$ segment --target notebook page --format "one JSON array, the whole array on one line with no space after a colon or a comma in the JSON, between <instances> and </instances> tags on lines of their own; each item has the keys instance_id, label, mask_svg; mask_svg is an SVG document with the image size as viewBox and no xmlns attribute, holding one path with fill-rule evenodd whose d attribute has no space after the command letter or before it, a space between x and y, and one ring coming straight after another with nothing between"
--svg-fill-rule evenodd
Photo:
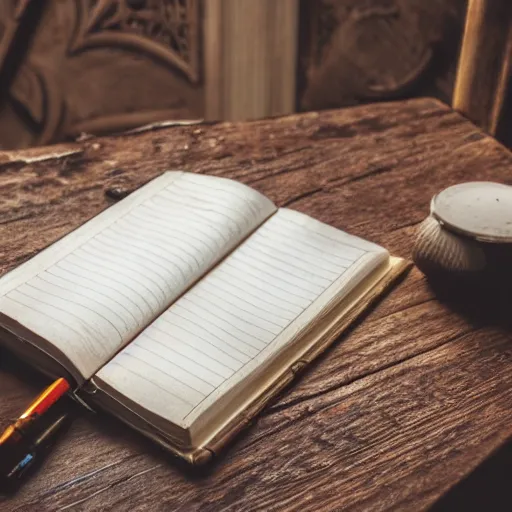
<instances>
[{"instance_id":1,"label":"notebook page","mask_svg":"<svg viewBox=\"0 0 512 512\"><path fill-rule=\"evenodd\" d=\"M229 180L180 172L169 172L153 181L44 251L0 280L0 312L52 343L70 359L84 378L89 378L125 344L164 310L186 289L276 210L274 204L251 188Z\"/></svg>"},{"instance_id":2,"label":"notebook page","mask_svg":"<svg viewBox=\"0 0 512 512\"><path fill-rule=\"evenodd\" d=\"M347 234L297 212L281 209L230 255L166 311L98 373L98 377L122 394L152 412L184 428L190 426L199 415L272 356L301 330L342 290L347 293L373 269L389 257L383 248Z\"/></svg>"}]
</instances>

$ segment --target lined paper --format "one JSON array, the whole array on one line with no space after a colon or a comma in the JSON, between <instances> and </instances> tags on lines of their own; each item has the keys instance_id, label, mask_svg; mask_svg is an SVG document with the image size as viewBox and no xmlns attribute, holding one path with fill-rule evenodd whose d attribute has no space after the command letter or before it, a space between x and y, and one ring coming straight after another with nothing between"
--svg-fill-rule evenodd
<instances>
[{"instance_id":1,"label":"lined paper","mask_svg":"<svg viewBox=\"0 0 512 512\"><path fill-rule=\"evenodd\" d=\"M327 300L342 287L352 286L364 276L356 271L364 260L368 272L380 260L387 256L387 252L378 246L346 234L297 212L281 209L211 272L176 302L99 372L98 376L127 397L174 423L187 423L187 418L198 415L201 410L250 373L312 319L306 312L323 297Z\"/></svg>"},{"instance_id":2,"label":"lined paper","mask_svg":"<svg viewBox=\"0 0 512 512\"><path fill-rule=\"evenodd\" d=\"M36 267L34 272L26 271L24 281L18 278L24 272L23 265L17 269L18 279L16 286L0 283L0 311L21 323L59 348L72 360L84 378L88 378L190 286L276 209L269 200L255 191L233 181L185 173L171 173L159 189L120 215L114 216L102 227L81 240L70 250L66 251L66 239L59 243L64 250ZM205 391L204 385L197 384L198 394ZM77 231L88 229L87 224ZM33 259L29 264L34 269Z\"/></svg>"}]
</instances>

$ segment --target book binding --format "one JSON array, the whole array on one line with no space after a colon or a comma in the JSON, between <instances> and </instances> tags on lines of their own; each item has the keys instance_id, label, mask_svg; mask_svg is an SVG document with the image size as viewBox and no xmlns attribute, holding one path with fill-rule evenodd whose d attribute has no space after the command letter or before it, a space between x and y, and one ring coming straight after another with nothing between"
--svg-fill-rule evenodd
<instances>
[{"instance_id":1,"label":"book binding","mask_svg":"<svg viewBox=\"0 0 512 512\"><path fill-rule=\"evenodd\" d=\"M189 450L180 449L154 427L146 422L136 425L132 423L129 425L162 446L174 455L195 466L201 466L210 462L236 437L250 426L255 418L268 403L287 387L357 319L385 292L413 265L409 262L398 257L391 257L387 267L379 276L372 286L363 291L355 289L349 296L353 295L349 309L341 308L330 317L321 331L306 350L298 353L297 359L275 378L271 385L262 390L248 405L229 421L206 442L202 446ZM92 378L79 394L81 402L85 403L89 409L94 409L97 405L101 408L100 404L95 402L94 397L99 389Z\"/></svg>"}]
</instances>

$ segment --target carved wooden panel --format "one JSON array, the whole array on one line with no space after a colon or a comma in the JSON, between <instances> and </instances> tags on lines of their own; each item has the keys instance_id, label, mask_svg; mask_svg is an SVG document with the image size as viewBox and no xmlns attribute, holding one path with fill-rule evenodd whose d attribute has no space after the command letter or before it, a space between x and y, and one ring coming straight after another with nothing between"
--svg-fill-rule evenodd
<instances>
[{"instance_id":1,"label":"carved wooden panel","mask_svg":"<svg viewBox=\"0 0 512 512\"><path fill-rule=\"evenodd\" d=\"M300 108L305 110L341 106L387 98L420 95L434 95L450 103L454 76L465 13L466 0L349 0L303 0L303 39L300 67L301 71L299 98Z\"/></svg>"},{"instance_id":2,"label":"carved wooden panel","mask_svg":"<svg viewBox=\"0 0 512 512\"><path fill-rule=\"evenodd\" d=\"M121 46L144 52L161 60L169 66L174 66L186 74L191 81L197 82L199 77L198 60L198 0L76 0L79 11L77 31L71 43L70 49L72 54L94 47L110 47Z\"/></svg>"},{"instance_id":3,"label":"carved wooden panel","mask_svg":"<svg viewBox=\"0 0 512 512\"><path fill-rule=\"evenodd\" d=\"M271 98L272 79L267 80L259 65L277 82L275 69L285 69L279 53L286 31L283 23L263 46L275 49L260 63L262 51L251 52L257 65L248 65L257 74L239 73L240 63L249 63L249 43L233 44L241 37L254 32L254 44L263 39L262 32L271 32L272 9L260 9L264 26L259 30L250 10L255 4L249 1L241 7L241 0L83 0L0 0L0 69L12 46L9 42L19 25L20 15L33 5L45 6L28 35L33 36L27 49L19 54L20 63L0 106L0 147L8 148L29 146L77 137L84 133L104 134L160 120L204 117L208 113L205 104L216 107L215 118L225 118L230 109L216 97L238 100L243 116L255 97ZM335 107L396 97L432 95L450 103L466 4L464 0L301 0L301 28L299 40L299 70L298 106L303 110ZM218 93L212 102L212 68L216 66L213 73L218 79ZM210 60L202 48L222 54L222 58ZM212 39L203 32L203 25L214 27ZM203 59L208 62L209 80L206 84ZM259 108L251 117L265 116L264 108ZM222 16L211 17L215 5ZM230 61L224 67L210 62ZM274 66L266 64L274 57ZM244 31L238 25L246 23ZM284 96L277 90L276 97Z\"/></svg>"},{"instance_id":4,"label":"carved wooden panel","mask_svg":"<svg viewBox=\"0 0 512 512\"><path fill-rule=\"evenodd\" d=\"M200 69L199 33L200 15L199 0L47 0L34 32L30 47L22 57L22 61L0 110L0 144L4 147L20 147L51 142L76 137L85 132L98 134L118 131L153 121L201 117L203 112L203 88ZM1 2L0 17L8 25L12 19L14 11ZM11 6L21 3L11 0Z\"/></svg>"}]
</instances>

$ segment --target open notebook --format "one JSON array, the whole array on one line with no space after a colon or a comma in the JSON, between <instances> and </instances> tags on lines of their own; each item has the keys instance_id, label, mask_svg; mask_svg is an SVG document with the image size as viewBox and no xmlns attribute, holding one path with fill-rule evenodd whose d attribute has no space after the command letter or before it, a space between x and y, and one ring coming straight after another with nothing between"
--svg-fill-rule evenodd
<instances>
[{"instance_id":1,"label":"open notebook","mask_svg":"<svg viewBox=\"0 0 512 512\"><path fill-rule=\"evenodd\" d=\"M80 389L81 397L93 407L102 407L190 462L202 463L223 446L263 405L336 336L406 266L402 260L390 257L387 250L289 209L278 209L271 201L253 189L230 180L181 172L167 172L105 211L0 279L0 342L49 375L73 377Z\"/></svg>"}]
</instances>

